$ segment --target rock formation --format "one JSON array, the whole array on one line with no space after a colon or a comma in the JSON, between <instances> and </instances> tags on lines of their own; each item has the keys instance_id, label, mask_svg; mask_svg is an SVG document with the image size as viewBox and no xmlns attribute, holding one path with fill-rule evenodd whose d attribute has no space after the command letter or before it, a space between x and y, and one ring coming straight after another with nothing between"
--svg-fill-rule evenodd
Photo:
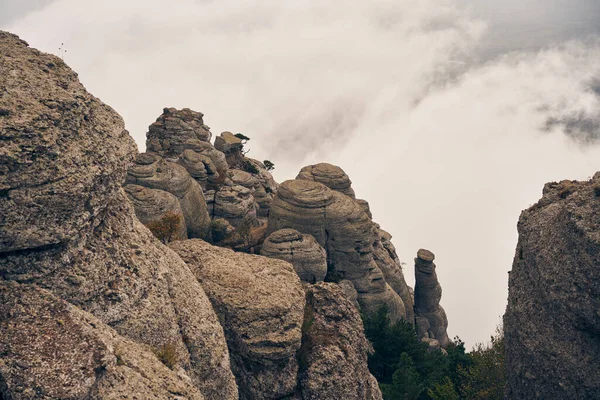
<instances>
[{"instance_id":1,"label":"rock formation","mask_svg":"<svg viewBox=\"0 0 600 400\"><path fill-rule=\"evenodd\" d=\"M321 164L312 165L302 168L296 179L308 180L321 183L333 190L340 192L352 198L355 198L355 193L351 186L351 182L348 176L340 167L325 163L319 163Z\"/></svg>"},{"instance_id":2,"label":"rock formation","mask_svg":"<svg viewBox=\"0 0 600 400\"><path fill-rule=\"evenodd\" d=\"M158 242L137 219L121 186L125 178L127 165L135 156L135 146L125 130L122 119L110 108L86 92L74 73L57 57L31 49L14 35L0 32L0 68L7 73L0 74L0 110L0 133L2 137L0 187L0 275L2 279L44 288L54 296L90 313L125 338L153 348L169 345L178 359L173 368L176 374L162 374L181 380L180 388L190 381L208 399L237 399L237 388L229 366L229 357L222 328L202 288L188 268L178 256ZM71 344L80 341L75 337L74 342L56 343L57 352L69 352ZM31 336L31 350L44 345L44 336ZM7 299L18 297L18 286L7 286ZM44 385L43 377L35 375L30 385ZM0 337L4 337L8 326L0 322ZM0 351L0 365L11 355ZM91 367L97 361L90 361L84 368ZM7 384L2 370L0 380Z\"/></svg>"},{"instance_id":3,"label":"rock formation","mask_svg":"<svg viewBox=\"0 0 600 400\"><path fill-rule=\"evenodd\" d=\"M518 225L519 239L509 280L508 304L504 320L507 373L506 399L600 399L600 217L600 172L589 181L550 183L545 186L542 199L521 214Z\"/></svg>"},{"instance_id":4,"label":"rock formation","mask_svg":"<svg viewBox=\"0 0 600 400\"><path fill-rule=\"evenodd\" d=\"M187 228L185 222L185 218L178 199L172 194L163 190L151 189L142 186L129 184L124 186L125 191L130 201L133 206L137 217L142 223L146 225L160 221L162 217L168 213L178 216L181 222L178 230L171 240L184 240L188 238L187 233Z\"/></svg>"},{"instance_id":5,"label":"rock formation","mask_svg":"<svg viewBox=\"0 0 600 400\"><path fill-rule=\"evenodd\" d=\"M387 306L392 321L407 317L406 309L399 295L387 284L381 271L374 260L373 246L376 236L375 226L359 204L353 199L322 184L309 180L296 179L282 183L271 206L267 232L268 234L284 228L294 229L304 234L312 235L326 251L329 269L328 279L336 282L345 279L351 281L358 294L358 302L365 313L373 313L383 306Z\"/></svg>"},{"instance_id":6,"label":"rock formation","mask_svg":"<svg viewBox=\"0 0 600 400\"><path fill-rule=\"evenodd\" d=\"M261 254L266 257L275 258L290 262L293 266L301 280L311 283L315 283L324 280L327 273L327 257L326 252L316 241L311 235L306 235L292 229L283 229L274 232L265 239L262 247Z\"/></svg>"},{"instance_id":7,"label":"rock formation","mask_svg":"<svg viewBox=\"0 0 600 400\"><path fill-rule=\"evenodd\" d=\"M186 108L179 110L172 108L165 108L162 115L150 126L147 136L146 146L149 152L156 153L167 158L180 155L186 149L191 145L198 141L209 142L212 135L208 126L203 123L203 114Z\"/></svg>"},{"instance_id":8,"label":"rock formation","mask_svg":"<svg viewBox=\"0 0 600 400\"><path fill-rule=\"evenodd\" d=\"M210 230L210 218L201 186L192 178L185 168L175 163L167 161L150 153L141 153L136 157L135 164L128 169L125 183L166 191L174 195L179 201L183 214L188 237L193 238L207 238Z\"/></svg>"},{"instance_id":9,"label":"rock formation","mask_svg":"<svg viewBox=\"0 0 600 400\"><path fill-rule=\"evenodd\" d=\"M300 347L304 304L304 294L297 275L290 264L283 261L240 253L212 246L200 240L190 240L170 243L171 247L182 257L202 284L216 311L224 328L230 351L233 371L237 379L241 399L276 399L291 395L296 390L298 366L296 353Z\"/></svg>"},{"instance_id":10,"label":"rock formation","mask_svg":"<svg viewBox=\"0 0 600 400\"><path fill-rule=\"evenodd\" d=\"M216 149L224 153L225 154L242 151L243 145L242 140L234 135L233 133L227 131L221 133L220 136L216 137L214 145Z\"/></svg>"},{"instance_id":11,"label":"rock formation","mask_svg":"<svg viewBox=\"0 0 600 400\"><path fill-rule=\"evenodd\" d=\"M161 363L149 348L124 338L95 317L64 301L37 286L0 281L0 388L0 399L113 399L117 398L172 399L176 396L198 400L204 399L200 391L190 382L179 377L177 373Z\"/></svg>"},{"instance_id":12,"label":"rock formation","mask_svg":"<svg viewBox=\"0 0 600 400\"><path fill-rule=\"evenodd\" d=\"M342 290L337 284L320 282L314 285L305 285L307 302L304 323L305 334L302 339L302 346L299 352L300 366L300 387L303 399L343 399L350 400L382 398L377 382L367 369L367 357L371 347L363 332L361 319L356 308L344 295Z\"/></svg>"},{"instance_id":13,"label":"rock formation","mask_svg":"<svg viewBox=\"0 0 600 400\"><path fill-rule=\"evenodd\" d=\"M417 332L417 337L429 343L430 347L435 348L439 346L445 348L449 343L447 332L448 321L444 310L440 304L442 294L442 290L437 278L436 270L436 266L433 262L436 256L431 252L420 248L415 259L415 284L414 297L415 317Z\"/></svg>"}]
</instances>

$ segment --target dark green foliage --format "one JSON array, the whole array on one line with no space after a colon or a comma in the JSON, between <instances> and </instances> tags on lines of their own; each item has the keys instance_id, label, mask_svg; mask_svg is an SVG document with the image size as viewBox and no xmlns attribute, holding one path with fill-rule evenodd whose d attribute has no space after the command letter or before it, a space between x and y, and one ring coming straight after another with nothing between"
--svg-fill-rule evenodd
<instances>
[{"instance_id":1,"label":"dark green foliage","mask_svg":"<svg viewBox=\"0 0 600 400\"><path fill-rule=\"evenodd\" d=\"M435 399L443 393L453 393L457 395L460 386L459 367L466 368L471 364L470 358L465 352L464 343L457 338L447 349L448 355L444 355L441 351L428 351L428 345L418 340L413 326L403 319L391 325L386 308L382 308L372 317L363 317L365 333L367 337L372 343L375 351L369 358L369 368L380 384L385 400L408 399Z\"/></svg>"},{"instance_id":2,"label":"dark green foliage","mask_svg":"<svg viewBox=\"0 0 600 400\"><path fill-rule=\"evenodd\" d=\"M263 163L267 171L272 171L274 168L274 163L268 160L264 160Z\"/></svg>"},{"instance_id":3,"label":"dark green foliage","mask_svg":"<svg viewBox=\"0 0 600 400\"><path fill-rule=\"evenodd\" d=\"M236 133L234 136L240 139L244 142L246 142L250 140L250 138L241 133Z\"/></svg>"},{"instance_id":4,"label":"dark green foliage","mask_svg":"<svg viewBox=\"0 0 600 400\"><path fill-rule=\"evenodd\" d=\"M257 174L260 172L252 162L246 160L245 162L244 160L244 170L252 174Z\"/></svg>"},{"instance_id":5,"label":"dark green foliage","mask_svg":"<svg viewBox=\"0 0 600 400\"><path fill-rule=\"evenodd\" d=\"M456 390L454 385L450 378L446 377L442 382L435 385L427 391L428 396L433 400L459 400L460 397Z\"/></svg>"},{"instance_id":6,"label":"dark green foliage","mask_svg":"<svg viewBox=\"0 0 600 400\"><path fill-rule=\"evenodd\" d=\"M499 400L503 399L506 381L504 337L502 327L498 326L489 344L477 344L474 349L470 354L473 361L471 365L464 368L460 368L458 372L460 376L462 393L467 399L488 400Z\"/></svg>"}]
</instances>

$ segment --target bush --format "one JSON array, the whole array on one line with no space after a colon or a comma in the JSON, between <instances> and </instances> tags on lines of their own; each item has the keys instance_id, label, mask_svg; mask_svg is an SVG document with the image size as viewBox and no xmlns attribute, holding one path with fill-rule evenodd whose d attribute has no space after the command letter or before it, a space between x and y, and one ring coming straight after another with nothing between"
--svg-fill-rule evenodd
<instances>
[{"instance_id":1,"label":"bush","mask_svg":"<svg viewBox=\"0 0 600 400\"><path fill-rule=\"evenodd\" d=\"M259 171L253 163L247 160L245 160L244 163L244 170L252 174L258 174L259 172Z\"/></svg>"},{"instance_id":2,"label":"bush","mask_svg":"<svg viewBox=\"0 0 600 400\"><path fill-rule=\"evenodd\" d=\"M268 160L264 160L263 163L267 171L272 171L274 168L274 163Z\"/></svg>"},{"instance_id":3,"label":"bush","mask_svg":"<svg viewBox=\"0 0 600 400\"><path fill-rule=\"evenodd\" d=\"M250 140L250 138L246 136L241 133L236 133L234 136L240 139L244 143Z\"/></svg>"},{"instance_id":4,"label":"bush","mask_svg":"<svg viewBox=\"0 0 600 400\"><path fill-rule=\"evenodd\" d=\"M153 351L157 358L166 366L171 369L172 369L176 366L178 362L178 358L175 344L171 343L162 346L158 348L154 348Z\"/></svg>"},{"instance_id":5,"label":"bush","mask_svg":"<svg viewBox=\"0 0 600 400\"><path fill-rule=\"evenodd\" d=\"M159 239L162 243L166 244L172 241L176 236L181 226L181 220L180 216L175 213L171 212L167 212L157 221L153 221L147 224L147 226L154 236Z\"/></svg>"}]
</instances>

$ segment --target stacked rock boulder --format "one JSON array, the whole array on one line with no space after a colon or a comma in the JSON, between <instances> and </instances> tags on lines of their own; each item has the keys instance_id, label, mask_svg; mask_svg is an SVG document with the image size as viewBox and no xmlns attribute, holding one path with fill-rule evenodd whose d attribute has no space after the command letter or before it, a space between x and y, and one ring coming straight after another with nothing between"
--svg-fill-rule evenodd
<instances>
[{"instance_id":1,"label":"stacked rock boulder","mask_svg":"<svg viewBox=\"0 0 600 400\"><path fill-rule=\"evenodd\" d=\"M51 397L89 398L88 393L98 393L98 398L115 398L106 385L116 381L117 391L132 386L146 398L165 398L165 391L187 393L192 398L237 399L237 388L229 364L229 355L222 327L204 291L187 266L176 254L159 243L138 220L121 186L136 150L119 114L85 91L74 73L57 57L41 53L11 34L0 32L0 93L0 130L3 141L0 151L0 275L2 279L2 316L0 320L0 398L32 398L22 393L33 390ZM172 372L160 367L151 350L169 349ZM144 380L140 377L153 371L157 374ZM69 375L81 366L80 375ZM23 338L30 340L24 348Z\"/></svg>"},{"instance_id":2,"label":"stacked rock boulder","mask_svg":"<svg viewBox=\"0 0 600 400\"><path fill-rule=\"evenodd\" d=\"M396 291L387 283L383 272L379 265L386 267L390 275L400 272L397 257L393 258L383 245L380 239L379 229L367 213L368 203L356 201L350 180L342 169L327 163L304 167L297 178L282 183L271 205L267 234L273 234L282 229L292 229L315 238L318 244L326 250L328 268L327 279L336 282L346 281L345 285L351 284L357 294L357 300L363 312L368 314L377 312L381 307L387 307L392 322L401 319L412 321L412 303L406 283ZM400 293L406 296L406 305L401 296ZM380 247L376 254L374 244ZM396 279L398 286L404 280ZM352 292L351 288L346 287L346 292Z\"/></svg>"},{"instance_id":3,"label":"stacked rock boulder","mask_svg":"<svg viewBox=\"0 0 600 400\"><path fill-rule=\"evenodd\" d=\"M415 259L415 288L414 293L415 317L417 333L417 337L423 341L428 343L430 348L435 349L440 347L445 348L449 343L447 332L448 321L444 310L440 304L442 293L442 289L437 277L435 263L433 263L435 256L432 252L420 248Z\"/></svg>"},{"instance_id":4,"label":"stacked rock boulder","mask_svg":"<svg viewBox=\"0 0 600 400\"><path fill-rule=\"evenodd\" d=\"M600 172L587 182L564 181L545 185L541 201L521 213L518 225L519 238L509 281L508 305L504 317L504 335L506 352L507 376L506 399L600 399L600 231Z\"/></svg>"}]
</instances>

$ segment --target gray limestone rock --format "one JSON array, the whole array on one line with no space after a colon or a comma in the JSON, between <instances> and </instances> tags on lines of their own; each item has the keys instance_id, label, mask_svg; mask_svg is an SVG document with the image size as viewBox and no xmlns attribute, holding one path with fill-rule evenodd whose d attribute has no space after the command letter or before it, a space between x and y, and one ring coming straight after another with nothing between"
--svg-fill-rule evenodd
<instances>
[{"instance_id":1,"label":"gray limestone rock","mask_svg":"<svg viewBox=\"0 0 600 400\"><path fill-rule=\"evenodd\" d=\"M351 186L351 182L348 176L340 167L326 163L319 163L321 164L312 165L302 168L296 179L310 180L321 183L333 190L340 192L352 198L355 198L355 193Z\"/></svg>"},{"instance_id":2,"label":"gray limestone rock","mask_svg":"<svg viewBox=\"0 0 600 400\"><path fill-rule=\"evenodd\" d=\"M327 252L329 268L328 279L338 281L346 279L351 281L358 293L358 302L365 313L374 313L384 305L388 307L392 321L406 317L406 309L400 297L387 283L373 256L373 244L376 239L376 229L371 220L355 200L324 185L313 181L296 179L282 183L271 206L267 234L286 228L294 229L304 234L312 235Z\"/></svg>"},{"instance_id":3,"label":"gray limestone rock","mask_svg":"<svg viewBox=\"0 0 600 400\"><path fill-rule=\"evenodd\" d=\"M179 201L173 194L159 189L150 189L142 186L130 184L123 186L129 200L134 208L136 216L143 224L147 225L159 221L165 214L170 213L179 216L181 222L178 231L171 240L184 240L188 238L185 220Z\"/></svg>"},{"instance_id":4,"label":"gray limestone rock","mask_svg":"<svg viewBox=\"0 0 600 400\"><path fill-rule=\"evenodd\" d=\"M435 258L433 253L424 249L420 249L415 260L415 288L414 292L415 316L417 332L418 338L433 339L437 340L442 348L446 348L449 343L447 332L448 321L444 310L440 304L442 294L442 290L437 278L435 270L436 266L433 262Z\"/></svg>"},{"instance_id":5,"label":"gray limestone rock","mask_svg":"<svg viewBox=\"0 0 600 400\"><path fill-rule=\"evenodd\" d=\"M256 203L251 190L240 185L222 185L215 191L211 191L207 192L208 207L212 212L212 218L222 218L228 221L232 226L236 227L247 217L257 218L258 205Z\"/></svg>"},{"instance_id":6,"label":"gray limestone rock","mask_svg":"<svg viewBox=\"0 0 600 400\"><path fill-rule=\"evenodd\" d=\"M320 399L373 400L383 399L376 380L369 372L367 362L368 353L373 349L364 334L361 318L357 310L345 296L342 289L337 284L320 282L314 285L305 285L307 301L304 324L305 330L302 340L302 346L298 354L300 365L299 384L303 399Z\"/></svg>"},{"instance_id":7,"label":"gray limestone rock","mask_svg":"<svg viewBox=\"0 0 600 400\"><path fill-rule=\"evenodd\" d=\"M126 135L122 119L112 110L87 93L74 74L59 58L29 48L15 36L0 32L0 62L6 74L0 74L0 87L7 95L0 97L0 105L10 113L1 117L2 153L2 190L8 196L0 196L2 207L12 202L0 229L3 242L0 260L0 275L3 280L35 285L88 312L126 338L151 347L172 346L178 357L176 368L182 376L187 376L207 399L237 399L237 389L229 365L229 357L222 328L202 288L189 269L177 255L158 242L137 219L121 185L125 177L125 169L136 151L131 138ZM4 337L8 325L0 323L0 337ZM20 221L28 221L26 230Z\"/></svg>"},{"instance_id":8,"label":"gray limestone rock","mask_svg":"<svg viewBox=\"0 0 600 400\"><path fill-rule=\"evenodd\" d=\"M196 141L209 142L212 135L208 127L203 123L203 113L193 111L187 108L180 110L173 108L164 108L162 115L157 118L156 122L150 125L146 142L147 151L155 153L167 158L177 157L186 149L193 145Z\"/></svg>"},{"instance_id":9,"label":"gray limestone rock","mask_svg":"<svg viewBox=\"0 0 600 400\"><path fill-rule=\"evenodd\" d=\"M391 242L391 235L379 228L377 230L377 238L374 244L374 249L373 254L376 263L382 272L386 281L390 286L400 297L405 307L406 312L403 318L410 323L414 325L414 301L410 293L410 288L407 284L402 269L402 265L396 253L395 248Z\"/></svg>"},{"instance_id":10,"label":"gray limestone rock","mask_svg":"<svg viewBox=\"0 0 600 400\"><path fill-rule=\"evenodd\" d=\"M509 276L509 297L504 322L507 376L506 399L600 399L600 212L600 172L589 181L549 183L545 186L542 199L520 215L518 226L519 237L512 269Z\"/></svg>"},{"instance_id":11,"label":"gray limestone rock","mask_svg":"<svg viewBox=\"0 0 600 400\"><path fill-rule=\"evenodd\" d=\"M301 330L305 298L300 281L291 264L280 260L234 252L230 250L212 246L200 240L171 242L170 247L184 259L207 293L224 328L230 351L232 367L238 383L241 399L276 399L291 395L295 391L298 367L296 353L301 343Z\"/></svg>"},{"instance_id":12,"label":"gray limestone rock","mask_svg":"<svg viewBox=\"0 0 600 400\"><path fill-rule=\"evenodd\" d=\"M24 285L13 282L0 281L0 395L1 399L115 399L119 398L168 399L182 398L200 400L205 398L187 377L175 368L171 370L157 359L150 347L141 345L121 336L98 319L65 301L34 285Z\"/></svg>"},{"instance_id":13,"label":"gray limestone rock","mask_svg":"<svg viewBox=\"0 0 600 400\"><path fill-rule=\"evenodd\" d=\"M216 149L226 154L234 152L238 152L242 150L243 146L242 140L234 135L233 133L227 131L221 133L220 136L216 136L214 145Z\"/></svg>"},{"instance_id":14,"label":"gray limestone rock","mask_svg":"<svg viewBox=\"0 0 600 400\"><path fill-rule=\"evenodd\" d=\"M324 280L327 273L327 257L326 252L316 241L312 236L303 234L292 229L283 229L274 232L267 237L262 245L261 255L271 258L277 258L291 263L302 281L313 283Z\"/></svg>"},{"instance_id":15,"label":"gray limestone rock","mask_svg":"<svg viewBox=\"0 0 600 400\"><path fill-rule=\"evenodd\" d=\"M179 200L185 220L188 237L193 238L208 238L210 227L210 218L202 188L182 166L165 160L156 155L149 153L140 153L136 159L136 163L129 168L127 172L126 184L134 184L153 189L166 191L176 196Z\"/></svg>"}]
</instances>

